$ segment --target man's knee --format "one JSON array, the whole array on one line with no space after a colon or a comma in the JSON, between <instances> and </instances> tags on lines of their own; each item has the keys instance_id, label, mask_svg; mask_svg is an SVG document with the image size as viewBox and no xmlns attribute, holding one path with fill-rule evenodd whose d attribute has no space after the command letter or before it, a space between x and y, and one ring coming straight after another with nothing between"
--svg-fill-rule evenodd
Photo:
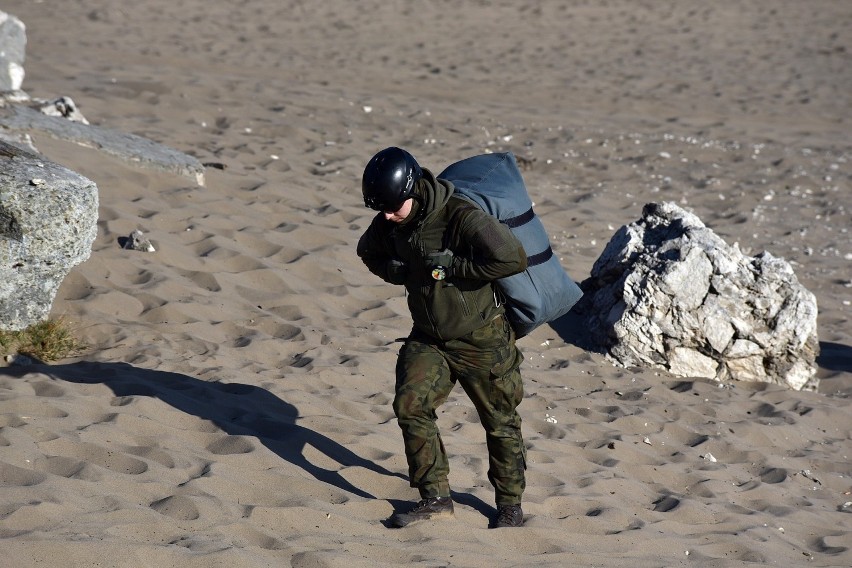
<instances>
[{"instance_id":1,"label":"man's knee","mask_svg":"<svg viewBox=\"0 0 852 568\"><path fill-rule=\"evenodd\" d=\"M392 406L396 417L401 423L423 418L428 412L425 407L423 399L415 389L403 387L397 390Z\"/></svg>"}]
</instances>

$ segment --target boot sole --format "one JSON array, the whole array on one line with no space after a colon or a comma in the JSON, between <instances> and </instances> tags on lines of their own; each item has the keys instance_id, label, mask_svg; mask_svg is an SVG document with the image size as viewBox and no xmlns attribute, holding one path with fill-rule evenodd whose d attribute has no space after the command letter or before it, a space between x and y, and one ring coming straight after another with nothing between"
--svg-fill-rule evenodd
<instances>
[{"instance_id":1,"label":"boot sole","mask_svg":"<svg viewBox=\"0 0 852 568\"><path fill-rule=\"evenodd\" d=\"M454 518L454 511L448 511L446 512L442 512L430 514L429 516L417 516L413 517L406 514L395 515L390 518L390 526L397 528L402 528L420 522L434 520L450 519Z\"/></svg>"}]
</instances>

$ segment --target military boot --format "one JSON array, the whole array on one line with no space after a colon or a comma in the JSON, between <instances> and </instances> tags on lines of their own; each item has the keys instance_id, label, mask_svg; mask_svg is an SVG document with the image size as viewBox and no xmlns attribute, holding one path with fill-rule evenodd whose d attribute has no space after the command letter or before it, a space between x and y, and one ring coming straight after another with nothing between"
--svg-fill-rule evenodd
<instances>
[{"instance_id":1,"label":"military boot","mask_svg":"<svg viewBox=\"0 0 852 568\"><path fill-rule=\"evenodd\" d=\"M498 514L494 524L494 528L502 528L519 527L523 525L524 518L522 509L520 504L513 505L504 505L498 507Z\"/></svg>"},{"instance_id":2,"label":"military boot","mask_svg":"<svg viewBox=\"0 0 852 568\"><path fill-rule=\"evenodd\" d=\"M434 497L423 499L413 507L410 511L403 513L394 513L389 520L391 526L398 527L404 527L418 521L443 518L449 518L454 516L453 503L451 497Z\"/></svg>"}]
</instances>

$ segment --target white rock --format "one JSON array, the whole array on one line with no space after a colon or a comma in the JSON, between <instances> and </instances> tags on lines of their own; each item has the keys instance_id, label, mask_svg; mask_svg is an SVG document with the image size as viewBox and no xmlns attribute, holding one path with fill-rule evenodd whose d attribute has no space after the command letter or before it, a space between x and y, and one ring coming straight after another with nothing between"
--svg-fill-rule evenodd
<instances>
[{"instance_id":1,"label":"white rock","mask_svg":"<svg viewBox=\"0 0 852 568\"><path fill-rule=\"evenodd\" d=\"M25 74L23 65L25 60L26 38L26 26L16 17L0 10L0 91L17 91L21 89Z\"/></svg>"},{"instance_id":2,"label":"white rock","mask_svg":"<svg viewBox=\"0 0 852 568\"><path fill-rule=\"evenodd\" d=\"M819 347L816 324L817 306L815 297L799 283L789 263L766 252L750 258L741 252L738 245L729 246L693 214L670 202L646 204L641 219L618 229L592 268L591 276L583 285L586 297L580 309L585 312L590 338L605 350L616 363L626 366L658 366L682 376L768 381L799 389L815 389L818 383L815 360Z\"/></svg>"},{"instance_id":3,"label":"white rock","mask_svg":"<svg viewBox=\"0 0 852 568\"><path fill-rule=\"evenodd\" d=\"M713 359L702 354L695 350L683 347L675 347L669 351L669 369L673 374L681 376L709 378L715 378L719 364Z\"/></svg>"}]
</instances>

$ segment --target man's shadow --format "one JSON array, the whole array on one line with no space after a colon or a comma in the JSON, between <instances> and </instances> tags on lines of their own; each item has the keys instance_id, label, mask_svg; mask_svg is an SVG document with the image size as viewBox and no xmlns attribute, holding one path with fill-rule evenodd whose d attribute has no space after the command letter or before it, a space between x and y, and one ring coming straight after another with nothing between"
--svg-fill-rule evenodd
<instances>
[{"instance_id":1,"label":"man's shadow","mask_svg":"<svg viewBox=\"0 0 852 568\"><path fill-rule=\"evenodd\" d=\"M852 371L852 347L842 344L830 342L820 342L820 354L817 358L817 362L823 369L848 373Z\"/></svg>"},{"instance_id":2,"label":"man's shadow","mask_svg":"<svg viewBox=\"0 0 852 568\"><path fill-rule=\"evenodd\" d=\"M380 475L400 478L407 481L409 477L388 470L372 461L363 458L339 443L296 422L299 416L297 408L261 387L240 383L222 383L205 381L178 373L145 369L124 363L80 362L66 365L46 365L0 368L0 374L19 377L36 371L63 381L85 384L101 383L109 387L117 397L145 396L159 399L178 410L211 422L228 435L256 437L261 443L281 458L301 468L318 480L361 497L375 499L373 495L353 485L336 471L318 466L305 459L304 450L308 445L345 467L361 467ZM453 494L456 501L478 510L488 517L494 509L470 494ZM396 508L397 501L389 500Z\"/></svg>"}]
</instances>

